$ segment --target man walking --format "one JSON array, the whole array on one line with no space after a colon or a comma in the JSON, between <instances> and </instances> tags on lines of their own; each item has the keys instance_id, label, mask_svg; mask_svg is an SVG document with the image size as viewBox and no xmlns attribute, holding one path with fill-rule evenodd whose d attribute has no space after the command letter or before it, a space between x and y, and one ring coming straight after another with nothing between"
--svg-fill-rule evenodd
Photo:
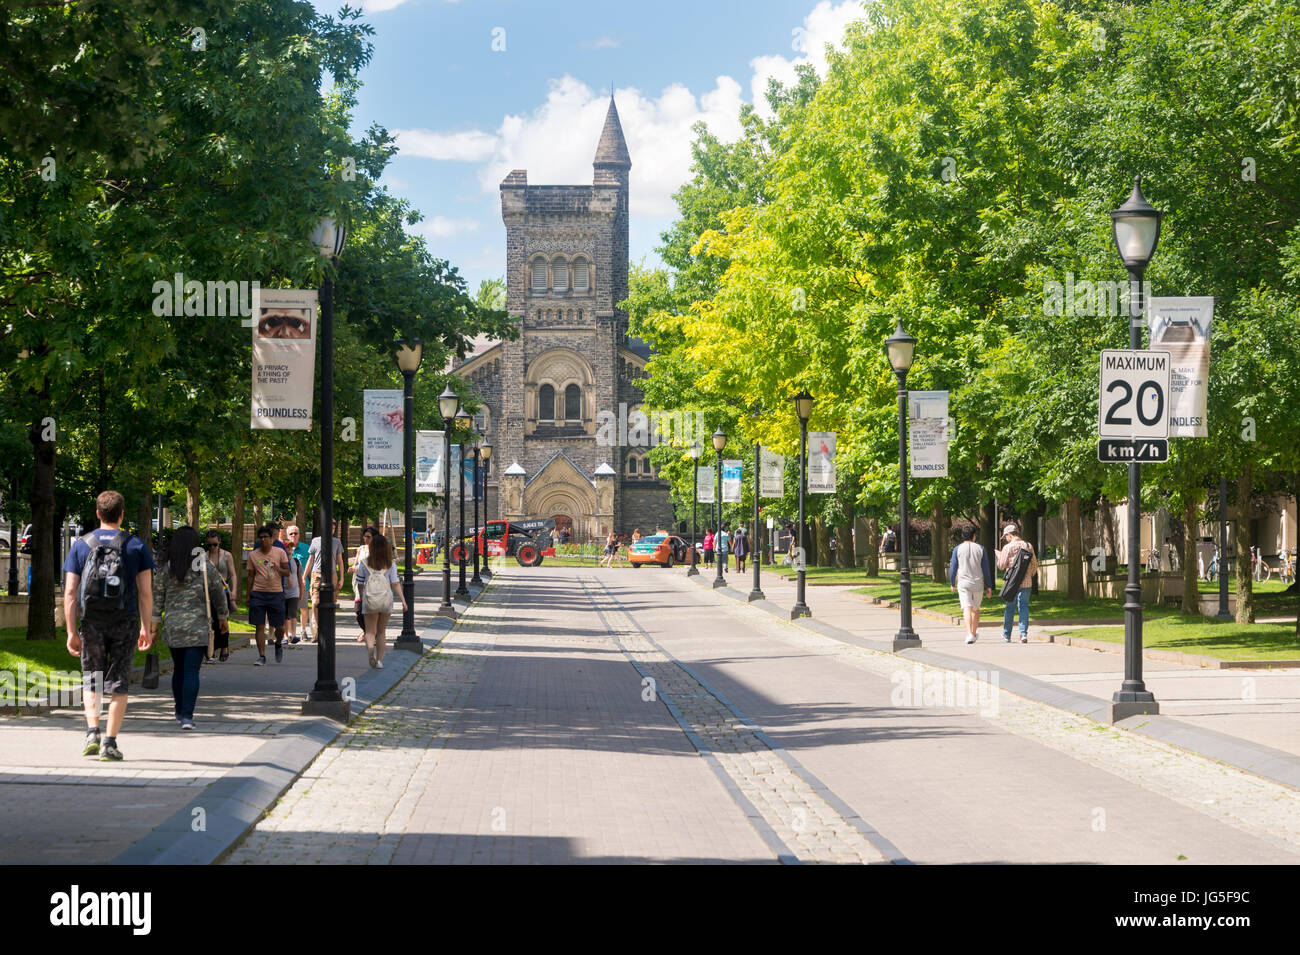
<instances>
[{"instance_id":1,"label":"man walking","mask_svg":"<svg viewBox=\"0 0 1300 955\"><path fill-rule=\"evenodd\" d=\"M1032 545L1021 538L1015 524L1007 524L1003 530L1004 547L996 553L996 566L1005 572L1002 596L1006 602L1003 625L1003 641L1011 643L1011 629L1018 609L1020 640L1022 644L1028 642L1029 602L1032 580L1038 569L1038 562Z\"/></svg>"},{"instance_id":2,"label":"man walking","mask_svg":"<svg viewBox=\"0 0 1300 955\"><path fill-rule=\"evenodd\" d=\"M980 613L981 595L991 597L994 579L987 552L976 542L977 528L972 524L967 524L961 530L962 540L952 551L949 569L950 589L958 593L967 631L966 645L976 643Z\"/></svg>"},{"instance_id":3,"label":"man walking","mask_svg":"<svg viewBox=\"0 0 1300 955\"><path fill-rule=\"evenodd\" d=\"M287 548L274 546L276 530L272 524L265 524L257 530L258 547L249 553L246 563L248 592L249 622L256 627L256 641L260 657L254 665L264 667L268 620L275 633L275 658L277 663L282 662L285 618L285 604L283 578L291 572Z\"/></svg>"},{"instance_id":4,"label":"man walking","mask_svg":"<svg viewBox=\"0 0 1300 955\"><path fill-rule=\"evenodd\" d=\"M99 757L101 761L119 761L124 758L116 742L125 717L129 682L136 648L147 650L152 646L152 571L156 565L144 542L121 529L125 503L121 493L109 489L96 498L96 511L101 527L79 538L70 549L63 568L65 573L64 598L68 653L80 657L83 676L83 705L88 728L82 755ZM101 693L109 696L107 733L101 739L100 716Z\"/></svg>"},{"instance_id":5,"label":"man walking","mask_svg":"<svg viewBox=\"0 0 1300 955\"><path fill-rule=\"evenodd\" d=\"M321 558L323 535L317 534L310 543L304 573L309 583L312 617L315 630L319 635L319 618L320 590L322 577ZM336 519L333 524L332 551L332 561L335 565L332 581L336 594L343 571L344 560L342 543L338 536L339 523ZM319 529L322 523L318 510L316 525Z\"/></svg>"},{"instance_id":6,"label":"man walking","mask_svg":"<svg viewBox=\"0 0 1300 955\"><path fill-rule=\"evenodd\" d=\"M296 525L290 525L286 531L286 536L292 549L291 556L297 561L298 569L302 574L300 583L305 584L307 577L305 572L309 550L309 544L301 539L300 528ZM311 628L309 620L308 596L305 587L300 585L299 602L299 613L298 624L304 640L311 641Z\"/></svg>"}]
</instances>

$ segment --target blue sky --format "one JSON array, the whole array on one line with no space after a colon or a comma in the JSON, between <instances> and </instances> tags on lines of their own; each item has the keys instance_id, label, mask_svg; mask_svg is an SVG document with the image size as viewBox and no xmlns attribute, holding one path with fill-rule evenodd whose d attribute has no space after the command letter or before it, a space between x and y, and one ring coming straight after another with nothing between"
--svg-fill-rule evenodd
<instances>
[{"instance_id":1,"label":"blue sky","mask_svg":"<svg viewBox=\"0 0 1300 955\"><path fill-rule=\"evenodd\" d=\"M766 88L767 76L790 77L797 62L824 66L824 43L839 41L846 23L860 16L859 0L664 0L654 3L522 0L365 0L366 21L375 28L373 60L364 72L355 119L358 132L377 122L398 135L399 151L382 180L394 194L409 199L426 217L419 227L435 255L456 265L474 289L481 280L504 272L504 235L496 186L511 168L527 168L530 183L587 183L612 83L633 162L631 192L631 258L653 263L660 234L674 218L671 194L689 176L690 125L702 119L722 139L736 138L738 107ZM342 4L315 0L318 11L334 13Z\"/></svg>"}]
</instances>

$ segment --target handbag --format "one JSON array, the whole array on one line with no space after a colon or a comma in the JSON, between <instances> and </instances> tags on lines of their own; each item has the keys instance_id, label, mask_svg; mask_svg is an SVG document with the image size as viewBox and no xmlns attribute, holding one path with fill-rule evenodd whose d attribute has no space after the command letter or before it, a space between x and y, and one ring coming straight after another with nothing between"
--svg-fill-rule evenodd
<instances>
[{"instance_id":1,"label":"handbag","mask_svg":"<svg viewBox=\"0 0 1300 955\"><path fill-rule=\"evenodd\" d=\"M206 659L211 661L215 652L215 636L212 626L212 619L211 600L208 588L208 579L206 570L208 563L205 555L201 560L203 592L203 599L207 620L207 648Z\"/></svg>"},{"instance_id":2,"label":"handbag","mask_svg":"<svg viewBox=\"0 0 1300 955\"><path fill-rule=\"evenodd\" d=\"M146 654L144 672L142 679L142 687L146 689L155 689L159 686L160 668L160 661L158 652L151 652Z\"/></svg>"}]
</instances>

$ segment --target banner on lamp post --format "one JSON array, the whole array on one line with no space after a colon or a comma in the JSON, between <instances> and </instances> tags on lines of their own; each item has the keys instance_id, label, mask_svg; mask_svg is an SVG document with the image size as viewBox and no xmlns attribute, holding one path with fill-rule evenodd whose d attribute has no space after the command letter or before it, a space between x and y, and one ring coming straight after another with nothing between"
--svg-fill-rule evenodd
<instances>
[{"instance_id":1,"label":"banner on lamp post","mask_svg":"<svg viewBox=\"0 0 1300 955\"><path fill-rule=\"evenodd\" d=\"M403 472L403 451L402 444L404 429L403 391L399 389L365 389L363 393L364 421L364 453L363 476L400 476Z\"/></svg>"},{"instance_id":2,"label":"banner on lamp post","mask_svg":"<svg viewBox=\"0 0 1300 955\"><path fill-rule=\"evenodd\" d=\"M697 474L697 498L699 503L715 503L715 466L699 466Z\"/></svg>"},{"instance_id":3,"label":"banner on lamp post","mask_svg":"<svg viewBox=\"0 0 1300 955\"><path fill-rule=\"evenodd\" d=\"M781 498L784 494L784 476L785 458L765 448L760 448L760 498Z\"/></svg>"},{"instance_id":4,"label":"banner on lamp post","mask_svg":"<svg viewBox=\"0 0 1300 955\"><path fill-rule=\"evenodd\" d=\"M741 503L742 468L742 461L734 459L723 460L722 483L722 503Z\"/></svg>"},{"instance_id":5,"label":"banner on lamp post","mask_svg":"<svg viewBox=\"0 0 1300 955\"><path fill-rule=\"evenodd\" d=\"M909 472L912 477L948 477L948 433L949 429L948 410L949 391L913 391L908 393L908 423L910 449L909 462Z\"/></svg>"},{"instance_id":6,"label":"banner on lamp post","mask_svg":"<svg viewBox=\"0 0 1300 955\"><path fill-rule=\"evenodd\" d=\"M835 455L836 437L835 432L808 432L807 493L836 493Z\"/></svg>"},{"instance_id":7,"label":"banner on lamp post","mask_svg":"<svg viewBox=\"0 0 1300 955\"><path fill-rule=\"evenodd\" d=\"M444 461L445 431L416 431L415 462L415 493L443 494L445 486L445 465Z\"/></svg>"},{"instance_id":8,"label":"banner on lamp post","mask_svg":"<svg viewBox=\"0 0 1300 955\"><path fill-rule=\"evenodd\" d=\"M252 376L250 429L311 430L312 420L317 314L317 292L313 290L279 290L255 288L253 293L252 354Z\"/></svg>"},{"instance_id":9,"label":"banner on lamp post","mask_svg":"<svg viewBox=\"0 0 1300 955\"><path fill-rule=\"evenodd\" d=\"M1169 437L1208 437L1208 420L1207 416L1210 339L1214 301L1214 297L1150 297L1147 311L1150 327L1150 349L1170 352L1170 388L1168 396Z\"/></svg>"}]
</instances>

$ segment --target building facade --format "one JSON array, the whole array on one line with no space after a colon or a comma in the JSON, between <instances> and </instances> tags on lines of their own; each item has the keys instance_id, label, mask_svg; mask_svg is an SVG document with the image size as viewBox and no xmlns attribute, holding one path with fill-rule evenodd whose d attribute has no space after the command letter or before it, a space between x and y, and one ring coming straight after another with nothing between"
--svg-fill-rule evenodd
<instances>
[{"instance_id":1,"label":"building facade","mask_svg":"<svg viewBox=\"0 0 1300 955\"><path fill-rule=\"evenodd\" d=\"M487 494L489 516L509 519L551 517L581 540L639 529L644 534L669 527L673 517L668 484L659 479L647 457L648 445L630 446L622 436L638 429L599 427L611 419L637 421L644 397L639 386L650 350L627 332L627 314L616 306L628 296L630 158L612 97L595 155L592 185L528 185L526 170L513 170L500 185L502 215L506 228L507 310L521 330L517 340L489 343L452 369L470 383L487 407L476 423L493 443Z\"/></svg>"}]
</instances>

